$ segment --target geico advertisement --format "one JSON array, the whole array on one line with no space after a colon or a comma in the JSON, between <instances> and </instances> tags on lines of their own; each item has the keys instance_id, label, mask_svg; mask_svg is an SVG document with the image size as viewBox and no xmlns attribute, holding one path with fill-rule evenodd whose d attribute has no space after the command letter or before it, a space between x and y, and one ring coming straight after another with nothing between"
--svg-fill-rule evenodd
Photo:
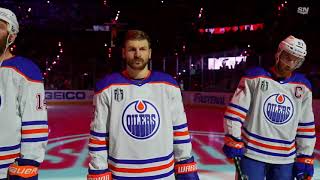
<instances>
[{"instance_id":1,"label":"geico advertisement","mask_svg":"<svg viewBox=\"0 0 320 180\"><path fill-rule=\"evenodd\" d=\"M81 90L46 90L45 93L45 97L48 102L53 101L91 101L93 97L94 92L93 91Z\"/></svg>"}]
</instances>

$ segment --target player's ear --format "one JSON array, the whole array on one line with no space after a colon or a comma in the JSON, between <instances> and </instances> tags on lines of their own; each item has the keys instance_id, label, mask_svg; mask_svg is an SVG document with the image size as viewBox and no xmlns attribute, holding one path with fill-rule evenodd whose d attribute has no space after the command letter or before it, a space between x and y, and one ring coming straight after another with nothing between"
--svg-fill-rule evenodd
<instances>
[{"instance_id":1,"label":"player's ear","mask_svg":"<svg viewBox=\"0 0 320 180\"><path fill-rule=\"evenodd\" d=\"M149 52L149 59L151 59L152 49L150 47Z\"/></svg>"}]
</instances>

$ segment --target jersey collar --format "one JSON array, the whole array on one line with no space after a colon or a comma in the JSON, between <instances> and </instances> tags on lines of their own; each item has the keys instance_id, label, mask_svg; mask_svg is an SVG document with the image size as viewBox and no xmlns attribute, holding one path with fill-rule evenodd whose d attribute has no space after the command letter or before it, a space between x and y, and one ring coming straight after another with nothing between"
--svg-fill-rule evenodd
<instances>
[{"instance_id":1,"label":"jersey collar","mask_svg":"<svg viewBox=\"0 0 320 180\"><path fill-rule=\"evenodd\" d=\"M130 78L128 73L127 70L125 70L121 72L121 75L131 84L138 85L136 86L141 86L148 82L149 82L150 77L151 77L152 72L150 69L146 77L142 79L134 79Z\"/></svg>"}]
</instances>

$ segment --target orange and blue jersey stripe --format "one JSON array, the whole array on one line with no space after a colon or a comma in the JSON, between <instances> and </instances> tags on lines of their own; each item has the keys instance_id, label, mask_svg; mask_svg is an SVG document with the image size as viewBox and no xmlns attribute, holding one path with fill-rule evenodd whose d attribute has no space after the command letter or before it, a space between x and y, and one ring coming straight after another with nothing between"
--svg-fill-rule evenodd
<instances>
[{"instance_id":1,"label":"orange and blue jersey stripe","mask_svg":"<svg viewBox=\"0 0 320 180\"><path fill-rule=\"evenodd\" d=\"M286 140L275 139L261 136L248 131L245 127L243 130L242 136L246 144L246 148L255 152L267 155L283 157L289 157L295 155L296 151L295 142L295 140L288 141Z\"/></svg>"},{"instance_id":2,"label":"orange and blue jersey stripe","mask_svg":"<svg viewBox=\"0 0 320 180\"><path fill-rule=\"evenodd\" d=\"M189 133L187 124L185 123L186 124L176 125L178 126L173 126L173 131L174 139L173 144L181 144L190 143L191 141L190 135Z\"/></svg>"},{"instance_id":3,"label":"orange and blue jersey stripe","mask_svg":"<svg viewBox=\"0 0 320 180\"><path fill-rule=\"evenodd\" d=\"M16 158L20 157L20 149L21 145L19 144L11 146L6 146L0 147L0 169L7 168L13 163Z\"/></svg>"},{"instance_id":4,"label":"orange and blue jersey stripe","mask_svg":"<svg viewBox=\"0 0 320 180\"><path fill-rule=\"evenodd\" d=\"M297 135L296 137L299 138L304 138L311 139L316 138L315 129L315 123L313 122L310 122L306 123L300 123L298 124Z\"/></svg>"},{"instance_id":5,"label":"orange and blue jersey stripe","mask_svg":"<svg viewBox=\"0 0 320 180\"><path fill-rule=\"evenodd\" d=\"M152 179L158 179L167 177L173 174L174 174L174 156L173 152L168 155L162 157L139 160L119 159L110 156L108 157L109 163L108 167L113 173L113 177L116 179L147 179L145 180Z\"/></svg>"},{"instance_id":6,"label":"orange and blue jersey stripe","mask_svg":"<svg viewBox=\"0 0 320 180\"><path fill-rule=\"evenodd\" d=\"M108 150L109 146L108 140L109 136L109 133L106 133L96 132L92 130L90 132L90 137L88 146L90 151L103 151Z\"/></svg>"},{"instance_id":7,"label":"orange and blue jersey stripe","mask_svg":"<svg viewBox=\"0 0 320 180\"><path fill-rule=\"evenodd\" d=\"M224 118L228 120L235 121L237 121L241 123L242 125L244 121L245 121L248 110L247 109L235 104L231 103L228 106L226 111L225 112Z\"/></svg>"},{"instance_id":8,"label":"orange and blue jersey stripe","mask_svg":"<svg viewBox=\"0 0 320 180\"><path fill-rule=\"evenodd\" d=\"M22 128L21 133L22 137L21 142L38 142L47 141L48 139L48 122L44 120L40 120L36 121L23 121L22 124Z\"/></svg>"}]
</instances>

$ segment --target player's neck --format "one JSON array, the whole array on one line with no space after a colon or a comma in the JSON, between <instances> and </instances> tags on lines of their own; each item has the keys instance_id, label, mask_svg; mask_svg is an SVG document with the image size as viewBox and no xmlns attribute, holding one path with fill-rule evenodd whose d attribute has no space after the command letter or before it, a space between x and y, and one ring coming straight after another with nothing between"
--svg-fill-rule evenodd
<instances>
[{"instance_id":1,"label":"player's neck","mask_svg":"<svg viewBox=\"0 0 320 180\"><path fill-rule=\"evenodd\" d=\"M0 62L2 62L13 57L13 54L8 50L7 50L3 53L5 54L0 55Z\"/></svg>"},{"instance_id":2,"label":"player's neck","mask_svg":"<svg viewBox=\"0 0 320 180\"><path fill-rule=\"evenodd\" d=\"M146 68L142 70L134 70L130 68L127 68L126 72L129 78L134 79L144 79L149 76L150 72L147 68Z\"/></svg>"}]
</instances>

